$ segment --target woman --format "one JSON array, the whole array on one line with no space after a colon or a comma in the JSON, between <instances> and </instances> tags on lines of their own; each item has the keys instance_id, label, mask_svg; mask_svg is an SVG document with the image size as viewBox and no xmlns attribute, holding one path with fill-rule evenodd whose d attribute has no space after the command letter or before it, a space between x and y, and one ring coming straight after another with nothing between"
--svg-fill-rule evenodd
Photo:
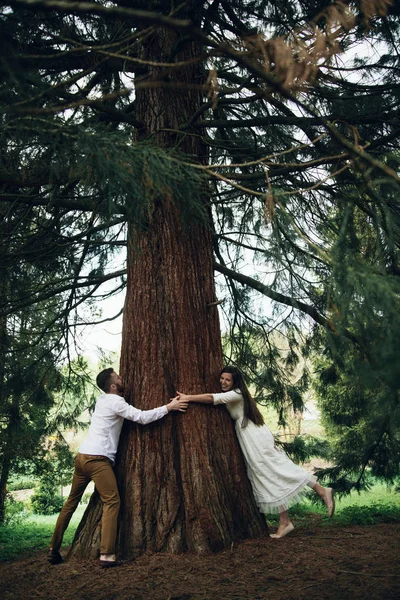
<instances>
[{"instance_id":1,"label":"woman","mask_svg":"<svg viewBox=\"0 0 400 600\"><path fill-rule=\"evenodd\" d=\"M190 395L177 392L177 398L190 402L196 402L210 404L226 404L228 410L235 423L236 432L246 463L248 476L251 483L256 502L261 512L266 513L274 513L279 512L280 522L276 533L269 535L273 538L283 538L295 528L288 515L288 509L291 504L297 502L307 486L313 489L325 502L330 517L334 515L335 506L332 488L326 488L317 483L316 478L294 463L280 449L276 448L272 434L266 425L256 403L250 394L244 382L242 374L236 367L228 366L221 371L220 382L222 393Z\"/></svg>"}]
</instances>

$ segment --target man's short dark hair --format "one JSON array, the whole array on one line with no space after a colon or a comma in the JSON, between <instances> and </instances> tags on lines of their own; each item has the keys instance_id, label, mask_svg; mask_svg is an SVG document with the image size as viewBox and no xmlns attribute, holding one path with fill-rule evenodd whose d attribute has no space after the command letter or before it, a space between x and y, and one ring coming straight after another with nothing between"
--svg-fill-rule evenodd
<instances>
[{"instance_id":1,"label":"man's short dark hair","mask_svg":"<svg viewBox=\"0 0 400 600\"><path fill-rule=\"evenodd\" d=\"M112 368L107 368L102 371L97 375L96 382L97 386L106 393L108 393L110 388L112 376L113 372L114 374L114 369Z\"/></svg>"}]
</instances>

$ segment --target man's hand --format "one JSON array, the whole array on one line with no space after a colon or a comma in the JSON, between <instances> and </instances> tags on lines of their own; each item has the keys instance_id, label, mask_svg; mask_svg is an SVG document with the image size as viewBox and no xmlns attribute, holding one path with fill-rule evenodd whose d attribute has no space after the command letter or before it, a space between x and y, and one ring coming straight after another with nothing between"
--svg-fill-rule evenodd
<instances>
[{"instance_id":1,"label":"man's hand","mask_svg":"<svg viewBox=\"0 0 400 600\"><path fill-rule=\"evenodd\" d=\"M173 410L183 412L185 412L188 407L189 402L188 401L184 396L185 395L179 395L174 398L170 400L170 402L167 406L168 411L172 411Z\"/></svg>"}]
</instances>

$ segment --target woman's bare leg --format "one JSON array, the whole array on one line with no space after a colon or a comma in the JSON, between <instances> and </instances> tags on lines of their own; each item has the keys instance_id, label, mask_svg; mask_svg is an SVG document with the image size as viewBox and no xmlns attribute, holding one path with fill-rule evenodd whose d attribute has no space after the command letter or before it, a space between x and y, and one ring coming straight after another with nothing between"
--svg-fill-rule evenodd
<instances>
[{"instance_id":1,"label":"woman's bare leg","mask_svg":"<svg viewBox=\"0 0 400 600\"><path fill-rule=\"evenodd\" d=\"M333 516L335 510L335 506L334 493L332 488L328 488L324 487L317 483L315 483L312 488L323 500L328 509L328 513L329 517Z\"/></svg>"}]
</instances>

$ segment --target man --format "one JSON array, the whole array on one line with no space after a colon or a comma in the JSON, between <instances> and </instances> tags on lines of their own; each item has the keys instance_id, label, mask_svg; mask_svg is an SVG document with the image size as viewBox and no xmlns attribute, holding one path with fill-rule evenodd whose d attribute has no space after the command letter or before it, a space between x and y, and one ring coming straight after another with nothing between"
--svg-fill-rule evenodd
<instances>
[{"instance_id":1,"label":"man","mask_svg":"<svg viewBox=\"0 0 400 600\"><path fill-rule=\"evenodd\" d=\"M163 417L172 410L183 412L188 408L187 400L174 399L168 404L151 410L141 411L130 405L123 400L124 387L120 376L111 368L107 368L97 375L96 382L99 388L105 392L97 400L87 436L79 448L75 461L75 467L70 494L59 515L52 538L47 561L54 565L63 561L59 551L65 531L73 515L89 482L93 481L103 503L100 564L103 568L116 566L115 546L120 499L116 479L112 467L114 463L124 418L143 424L147 424Z\"/></svg>"}]
</instances>

